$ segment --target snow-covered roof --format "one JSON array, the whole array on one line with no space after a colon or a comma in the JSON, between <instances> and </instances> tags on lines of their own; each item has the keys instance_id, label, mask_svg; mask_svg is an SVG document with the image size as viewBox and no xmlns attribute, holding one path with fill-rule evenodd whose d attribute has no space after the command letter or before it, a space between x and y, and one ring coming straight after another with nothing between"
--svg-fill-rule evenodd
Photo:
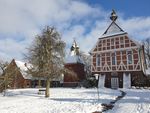
<instances>
[{"instance_id":1,"label":"snow-covered roof","mask_svg":"<svg viewBox=\"0 0 150 113\"><path fill-rule=\"evenodd\" d=\"M66 63L83 63L83 62L79 54L79 47L74 39L72 46L71 46L69 55L66 57L65 62Z\"/></svg>"},{"instance_id":2,"label":"snow-covered roof","mask_svg":"<svg viewBox=\"0 0 150 113\"><path fill-rule=\"evenodd\" d=\"M117 35L127 33L123 31L123 29L116 24L116 21L118 17L116 14L117 13L113 10L111 14L110 20L111 18L112 22L106 30L102 36L103 37L107 37L113 35Z\"/></svg>"},{"instance_id":3,"label":"snow-covered roof","mask_svg":"<svg viewBox=\"0 0 150 113\"><path fill-rule=\"evenodd\" d=\"M114 22L113 21L107 29L102 36L108 35L119 34L126 33Z\"/></svg>"},{"instance_id":4,"label":"snow-covered roof","mask_svg":"<svg viewBox=\"0 0 150 113\"><path fill-rule=\"evenodd\" d=\"M108 34L106 35L110 34L119 33L124 33L124 31L114 22L113 21L105 32L104 35Z\"/></svg>"},{"instance_id":5,"label":"snow-covered roof","mask_svg":"<svg viewBox=\"0 0 150 113\"><path fill-rule=\"evenodd\" d=\"M74 55L70 55L65 59L65 63L83 63L82 58L81 60L80 56Z\"/></svg>"},{"instance_id":6,"label":"snow-covered roof","mask_svg":"<svg viewBox=\"0 0 150 113\"><path fill-rule=\"evenodd\" d=\"M27 74L27 70L29 70L26 68L31 68L31 64L26 63L21 61L16 61L15 59L15 62L18 68L20 68L20 71L24 78L25 79L32 79L32 76L29 74Z\"/></svg>"}]
</instances>

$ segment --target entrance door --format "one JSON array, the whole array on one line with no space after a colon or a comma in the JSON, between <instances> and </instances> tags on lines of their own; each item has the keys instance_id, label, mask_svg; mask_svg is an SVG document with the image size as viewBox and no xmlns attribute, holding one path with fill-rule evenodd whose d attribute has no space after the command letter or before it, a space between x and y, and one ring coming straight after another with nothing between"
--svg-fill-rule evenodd
<instances>
[{"instance_id":1,"label":"entrance door","mask_svg":"<svg viewBox=\"0 0 150 113\"><path fill-rule=\"evenodd\" d=\"M118 78L116 77L112 77L111 80L111 88L115 89L119 88Z\"/></svg>"},{"instance_id":2,"label":"entrance door","mask_svg":"<svg viewBox=\"0 0 150 113\"><path fill-rule=\"evenodd\" d=\"M131 77L130 73L124 73L123 76L123 88L130 88L131 86Z\"/></svg>"}]
</instances>

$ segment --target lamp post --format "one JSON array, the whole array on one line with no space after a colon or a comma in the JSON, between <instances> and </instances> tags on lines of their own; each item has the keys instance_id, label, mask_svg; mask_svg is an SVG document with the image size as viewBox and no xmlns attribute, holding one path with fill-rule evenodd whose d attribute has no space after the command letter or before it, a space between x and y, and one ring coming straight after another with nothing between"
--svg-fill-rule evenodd
<instances>
[{"instance_id":1,"label":"lamp post","mask_svg":"<svg viewBox=\"0 0 150 113\"><path fill-rule=\"evenodd\" d=\"M96 80L98 80L97 92L98 98L98 102L99 100L99 74L94 74L96 78Z\"/></svg>"}]
</instances>

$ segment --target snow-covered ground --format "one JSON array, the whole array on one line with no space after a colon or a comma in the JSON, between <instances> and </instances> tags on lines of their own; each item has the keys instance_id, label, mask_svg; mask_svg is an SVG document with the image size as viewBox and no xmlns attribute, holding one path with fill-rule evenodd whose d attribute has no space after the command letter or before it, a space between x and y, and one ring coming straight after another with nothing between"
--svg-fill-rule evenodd
<instances>
[{"instance_id":1,"label":"snow-covered ground","mask_svg":"<svg viewBox=\"0 0 150 113\"><path fill-rule=\"evenodd\" d=\"M127 93L125 97L117 102L115 105L115 107L111 110L107 111L107 113L150 113L150 90L142 89L123 89L123 91Z\"/></svg>"},{"instance_id":2,"label":"snow-covered ground","mask_svg":"<svg viewBox=\"0 0 150 113\"><path fill-rule=\"evenodd\" d=\"M50 94L51 94L50 98L45 98L44 95L38 95L38 89L26 89L8 90L7 92L7 96L4 97L1 93L0 96L0 113L91 113L95 111L100 111L102 110L101 103L108 103L116 98L116 96L120 95L120 94L119 90L103 89L100 90L99 99L98 101L97 89L91 89L79 88L75 89L69 88L51 88L50 90ZM120 100L116 102L114 108L111 110L107 111L107 113L150 113L150 90L142 89L120 89L127 93L125 97Z\"/></svg>"},{"instance_id":3,"label":"snow-covered ground","mask_svg":"<svg viewBox=\"0 0 150 113\"><path fill-rule=\"evenodd\" d=\"M101 108L101 103L108 103L116 98L117 95L120 95L120 92L117 90L106 89L102 89L100 90L99 101L98 100L97 89L91 89L79 88L75 89L69 88L51 88L50 90L50 94L51 94L50 98L45 98L44 95L38 95L38 89L26 89L8 90L7 92L7 96L3 97L1 93L0 96L0 113L91 113L95 111L101 111L102 107Z\"/></svg>"}]
</instances>

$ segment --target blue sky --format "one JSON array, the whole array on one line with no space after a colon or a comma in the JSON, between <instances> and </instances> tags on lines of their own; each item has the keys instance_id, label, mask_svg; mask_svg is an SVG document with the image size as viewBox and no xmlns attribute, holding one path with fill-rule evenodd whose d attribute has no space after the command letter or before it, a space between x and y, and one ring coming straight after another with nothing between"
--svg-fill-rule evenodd
<instances>
[{"instance_id":1,"label":"blue sky","mask_svg":"<svg viewBox=\"0 0 150 113\"><path fill-rule=\"evenodd\" d=\"M132 37L137 40L143 40L148 37L150 37L150 12L149 14L150 9L149 4L150 4L150 0L41 0L1 0L0 3L0 59L10 60L14 58L18 60L23 60L23 54L25 54L27 50L26 48L32 44L35 35L40 34L42 29L47 25L51 26L55 26L62 36L62 40L66 42L67 46L66 51L68 52L74 38L75 38L79 45L81 50L87 53L92 49L98 38L100 38L111 22L109 18L112 9L115 9L118 15L117 24Z\"/></svg>"},{"instance_id":2,"label":"blue sky","mask_svg":"<svg viewBox=\"0 0 150 113\"><path fill-rule=\"evenodd\" d=\"M150 7L150 0L83 0L86 2L92 5L102 6L104 9L105 10L109 10L114 9L124 13L125 15L125 16L129 17L136 16L149 16L150 14L149 15Z\"/></svg>"}]
</instances>

